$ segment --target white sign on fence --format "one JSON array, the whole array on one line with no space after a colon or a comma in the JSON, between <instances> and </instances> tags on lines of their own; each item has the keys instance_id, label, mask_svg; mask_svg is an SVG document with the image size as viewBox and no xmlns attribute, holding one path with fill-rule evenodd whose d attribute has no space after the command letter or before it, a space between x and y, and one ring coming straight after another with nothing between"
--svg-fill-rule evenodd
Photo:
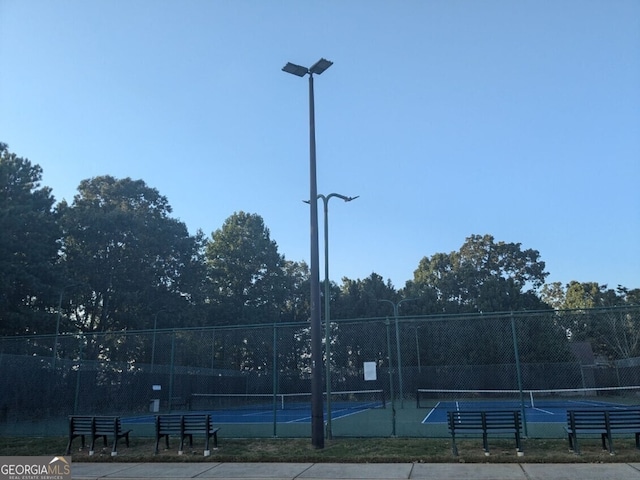
<instances>
[{"instance_id":1,"label":"white sign on fence","mask_svg":"<svg viewBox=\"0 0 640 480\"><path fill-rule=\"evenodd\" d=\"M372 381L377 380L376 362L364 362L364 380L367 381Z\"/></svg>"}]
</instances>

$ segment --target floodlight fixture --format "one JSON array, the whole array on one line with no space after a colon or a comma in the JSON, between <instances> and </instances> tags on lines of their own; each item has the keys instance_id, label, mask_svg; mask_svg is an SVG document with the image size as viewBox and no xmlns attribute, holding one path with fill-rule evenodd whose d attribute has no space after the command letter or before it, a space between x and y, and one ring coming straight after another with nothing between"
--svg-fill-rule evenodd
<instances>
[{"instance_id":1,"label":"floodlight fixture","mask_svg":"<svg viewBox=\"0 0 640 480\"><path fill-rule=\"evenodd\" d=\"M309 71L307 67L305 67L288 62L282 69L284 72L292 74L300 77L304 77Z\"/></svg>"},{"instance_id":2,"label":"floodlight fixture","mask_svg":"<svg viewBox=\"0 0 640 480\"><path fill-rule=\"evenodd\" d=\"M322 58L312 66L309 70L310 73L319 75L321 74L331 66L334 63L323 58Z\"/></svg>"},{"instance_id":3,"label":"floodlight fixture","mask_svg":"<svg viewBox=\"0 0 640 480\"><path fill-rule=\"evenodd\" d=\"M314 75L313 74L319 75L329 68L334 63L330 61L322 58L318 61L310 68L288 62L282 69L284 72L292 74L303 78L306 74Z\"/></svg>"}]
</instances>

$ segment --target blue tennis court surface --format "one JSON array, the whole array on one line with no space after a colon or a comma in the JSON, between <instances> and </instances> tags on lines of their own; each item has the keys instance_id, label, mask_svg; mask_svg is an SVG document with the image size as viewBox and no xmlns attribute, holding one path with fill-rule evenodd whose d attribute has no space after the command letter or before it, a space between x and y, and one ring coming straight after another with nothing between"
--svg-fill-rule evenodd
<instances>
[{"instance_id":1,"label":"blue tennis court surface","mask_svg":"<svg viewBox=\"0 0 640 480\"><path fill-rule=\"evenodd\" d=\"M526 416L526 421L530 423L566 423L566 411L574 409L605 408L628 408L628 405L605 402L601 402L585 400L559 400L555 401L547 401L541 404L524 403L524 412ZM484 401L480 402L464 401L446 401L436 403L432 408L426 408L427 412L421 423L426 424L447 423L447 411L475 410L522 410L523 403L515 401Z\"/></svg>"},{"instance_id":2,"label":"blue tennis court surface","mask_svg":"<svg viewBox=\"0 0 640 480\"><path fill-rule=\"evenodd\" d=\"M211 414L216 424L272 424L274 421L274 411L266 409L251 409L245 408L240 410L233 409L209 411L197 411L181 412L186 414L191 413L206 413ZM286 410L278 409L275 412L275 419L277 423L311 423L311 409L310 405L308 409L298 408ZM378 406L365 406L342 408L332 408L332 420L337 420L351 416L365 413L365 412L374 408L381 408ZM155 421L155 414L124 418L122 423L137 424L153 424ZM326 410L323 416L327 417Z\"/></svg>"}]
</instances>

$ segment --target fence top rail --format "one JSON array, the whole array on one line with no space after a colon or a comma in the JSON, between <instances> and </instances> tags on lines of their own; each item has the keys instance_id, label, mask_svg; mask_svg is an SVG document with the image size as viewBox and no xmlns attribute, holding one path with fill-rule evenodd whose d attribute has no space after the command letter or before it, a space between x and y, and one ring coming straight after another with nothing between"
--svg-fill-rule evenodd
<instances>
[{"instance_id":1,"label":"fence top rail","mask_svg":"<svg viewBox=\"0 0 640 480\"><path fill-rule=\"evenodd\" d=\"M251 329L294 328L310 328L309 322L272 322L270 323L221 325L217 325L206 327L189 327L130 330L126 329L102 332L66 332L31 335L8 335L0 336L0 341L7 341L61 338L78 337L97 337L117 335L125 336L156 333L161 334L188 332L217 331ZM587 309L555 310L551 309L545 310L523 311L489 312L472 312L460 314L438 314L398 316L398 320L407 321L435 322L442 321L504 319L511 318L534 317L545 315L576 315L591 314L595 315L610 312L640 312L640 305L627 305L623 306L602 307ZM357 318L347 319L332 319L330 323L339 324L358 324L370 322L384 322L394 317L389 315L380 317Z\"/></svg>"}]
</instances>

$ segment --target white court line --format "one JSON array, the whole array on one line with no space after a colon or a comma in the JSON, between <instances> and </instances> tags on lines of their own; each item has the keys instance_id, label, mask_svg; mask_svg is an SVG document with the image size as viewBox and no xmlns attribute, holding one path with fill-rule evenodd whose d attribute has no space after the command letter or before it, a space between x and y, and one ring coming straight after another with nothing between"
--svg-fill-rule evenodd
<instances>
[{"instance_id":1,"label":"white court line","mask_svg":"<svg viewBox=\"0 0 640 480\"><path fill-rule=\"evenodd\" d=\"M340 419L341 418L345 418L349 416L355 415L371 410L370 407L366 409L354 410L350 409L346 409L332 410L332 420ZM296 418L296 419L285 422L283 423L299 423L303 421L310 420L312 416L305 416L307 417ZM339 415L338 417L333 414L337 412L342 412L347 411L351 412L351 413Z\"/></svg>"},{"instance_id":2,"label":"white court line","mask_svg":"<svg viewBox=\"0 0 640 480\"><path fill-rule=\"evenodd\" d=\"M549 415L556 415L556 413L549 411L536 407L535 407L532 409Z\"/></svg>"},{"instance_id":3,"label":"white court line","mask_svg":"<svg viewBox=\"0 0 640 480\"><path fill-rule=\"evenodd\" d=\"M421 423L423 424L427 423L427 421L432 414L434 413L439 406L441 402L438 402L429 412L425 417Z\"/></svg>"}]
</instances>

